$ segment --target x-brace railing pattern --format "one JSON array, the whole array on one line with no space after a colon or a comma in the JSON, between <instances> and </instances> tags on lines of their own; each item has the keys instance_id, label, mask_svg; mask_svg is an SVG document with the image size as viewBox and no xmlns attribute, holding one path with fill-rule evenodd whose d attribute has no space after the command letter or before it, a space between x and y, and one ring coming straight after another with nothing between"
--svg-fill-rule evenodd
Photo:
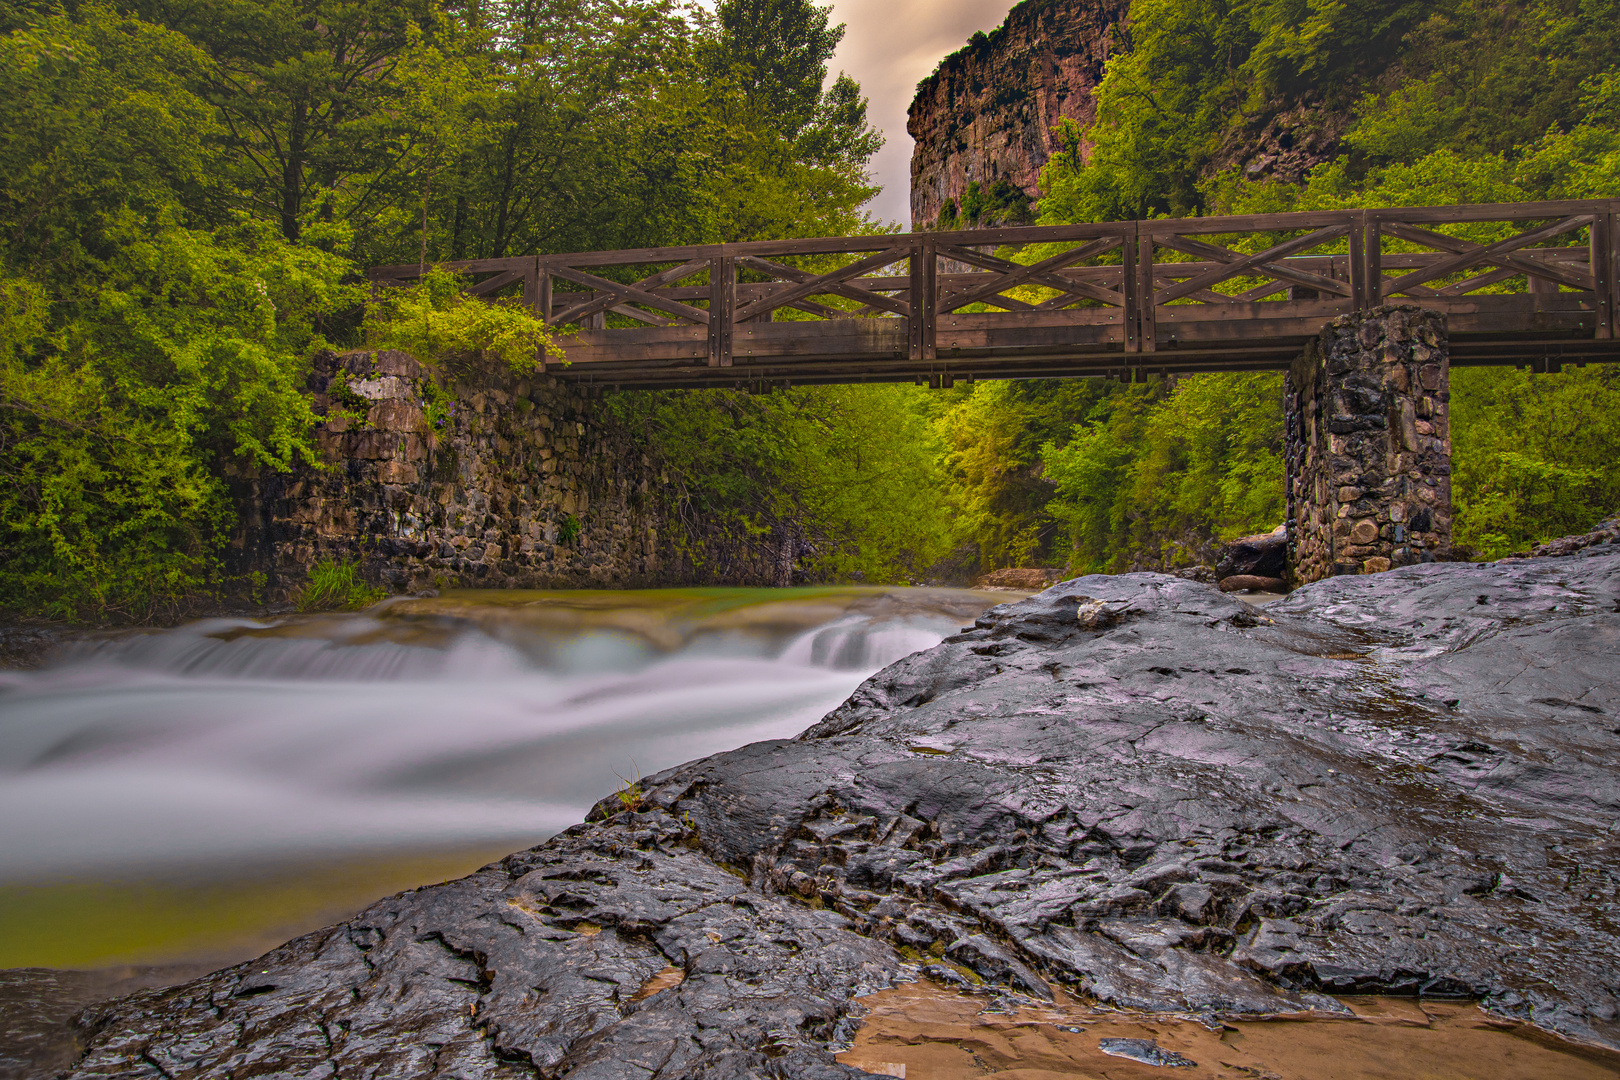
<instances>
[{"instance_id":1,"label":"x-brace railing pattern","mask_svg":"<svg viewBox=\"0 0 1620 1080\"><path fill-rule=\"evenodd\" d=\"M1453 335L1504 341L1553 337L1612 341L1616 299L1616 199L1573 202L1355 210L781 241L466 261L438 264L468 275L470 293L491 298L521 285L521 301L559 329L574 374L593 369L631 380L643 370L672 385L699 368L817 369L830 378L1019 357L1156 356L1153 361L1222 355L1240 367L1244 348L1274 354L1295 346L1333 316L1394 301L1444 310ZM421 266L377 267L370 275L381 286L419 277Z\"/></svg>"}]
</instances>

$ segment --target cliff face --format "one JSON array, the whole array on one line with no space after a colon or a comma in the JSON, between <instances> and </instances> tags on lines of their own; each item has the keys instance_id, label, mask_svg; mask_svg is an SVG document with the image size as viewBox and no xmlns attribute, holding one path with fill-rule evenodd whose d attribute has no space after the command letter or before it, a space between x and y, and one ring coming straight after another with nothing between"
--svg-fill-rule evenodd
<instances>
[{"instance_id":1,"label":"cliff face","mask_svg":"<svg viewBox=\"0 0 1620 1080\"><path fill-rule=\"evenodd\" d=\"M1064 117L1088 126L1093 120L1093 93L1128 9L1128 0L1026 0L1011 10L1005 23L988 35L976 35L967 47L944 59L935 73L921 83L909 111L908 130L916 142L911 165L911 214L914 227L934 226L947 203L959 211L965 199L984 204L986 217L1016 217L1020 195L1034 198L1041 168L1058 148L1052 129Z\"/></svg>"}]
</instances>

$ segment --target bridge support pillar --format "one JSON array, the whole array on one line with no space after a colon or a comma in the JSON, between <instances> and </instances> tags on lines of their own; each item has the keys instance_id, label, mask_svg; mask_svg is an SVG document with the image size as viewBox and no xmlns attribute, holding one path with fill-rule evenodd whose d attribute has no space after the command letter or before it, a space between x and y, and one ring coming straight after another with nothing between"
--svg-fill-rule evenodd
<instances>
[{"instance_id":1,"label":"bridge support pillar","mask_svg":"<svg viewBox=\"0 0 1620 1080\"><path fill-rule=\"evenodd\" d=\"M1295 361L1285 381L1285 432L1290 576L1296 586L1336 575L1370 573L1449 557L1452 539L1449 418L1449 352L1444 315L1410 306L1386 306L1335 318Z\"/></svg>"}]
</instances>

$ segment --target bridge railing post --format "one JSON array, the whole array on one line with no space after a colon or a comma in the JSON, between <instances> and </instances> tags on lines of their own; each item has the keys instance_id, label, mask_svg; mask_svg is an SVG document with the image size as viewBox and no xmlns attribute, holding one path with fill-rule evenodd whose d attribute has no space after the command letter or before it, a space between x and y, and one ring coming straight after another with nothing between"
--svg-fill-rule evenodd
<instances>
[{"instance_id":1,"label":"bridge railing post","mask_svg":"<svg viewBox=\"0 0 1620 1080\"><path fill-rule=\"evenodd\" d=\"M1137 222L1134 229L1136 244L1136 272L1137 286L1136 295L1138 335L1136 351L1142 353L1156 352L1156 326L1154 254L1154 234L1150 228L1144 228ZM1132 235L1128 232L1122 241L1123 246L1131 243Z\"/></svg>"},{"instance_id":2,"label":"bridge railing post","mask_svg":"<svg viewBox=\"0 0 1620 1080\"><path fill-rule=\"evenodd\" d=\"M1612 212L1595 214L1590 231L1589 267L1593 278L1597 319L1594 334L1595 339L1606 340L1613 339L1616 297L1616 253L1615 216Z\"/></svg>"},{"instance_id":3,"label":"bridge railing post","mask_svg":"<svg viewBox=\"0 0 1620 1080\"><path fill-rule=\"evenodd\" d=\"M935 332L938 302L937 255L935 241L926 235L917 235L909 248L908 326L909 359L916 362L933 362L937 357Z\"/></svg>"},{"instance_id":4,"label":"bridge railing post","mask_svg":"<svg viewBox=\"0 0 1620 1080\"><path fill-rule=\"evenodd\" d=\"M1137 225L1132 221L1120 236L1121 262L1121 281L1120 290L1122 299L1121 314L1124 326L1124 351L1129 355L1139 350L1140 326L1139 282L1137 275Z\"/></svg>"},{"instance_id":5,"label":"bridge railing post","mask_svg":"<svg viewBox=\"0 0 1620 1080\"><path fill-rule=\"evenodd\" d=\"M1366 311L1381 305L1384 298L1384 282L1382 268L1382 231L1379 217L1376 212L1361 211L1361 227L1358 231L1362 234L1361 278L1362 282L1358 310Z\"/></svg>"},{"instance_id":6,"label":"bridge railing post","mask_svg":"<svg viewBox=\"0 0 1620 1080\"><path fill-rule=\"evenodd\" d=\"M1368 281L1366 271L1367 224L1368 215L1363 211L1356 215L1349 232L1348 243L1348 267L1352 310L1363 311L1370 306L1368 302Z\"/></svg>"},{"instance_id":7,"label":"bridge railing post","mask_svg":"<svg viewBox=\"0 0 1620 1080\"><path fill-rule=\"evenodd\" d=\"M710 291L708 334L708 367L732 367L733 351L733 328L735 312L736 284L735 256L720 255L709 259Z\"/></svg>"},{"instance_id":8,"label":"bridge railing post","mask_svg":"<svg viewBox=\"0 0 1620 1080\"><path fill-rule=\"evenodd\" d=\"M923 274L923 242L921 236L914 236L909 249L908 300L908 359L919 362L922 358L922 328L925 305Z\"/></svg>"},{"instance_id":9,"label":"bridge railing post","mask_svg":"<svg viewBox=\"0 0 1620 1080\"><path fill-rule=\"evenodd\" d=\"M553 294L552 278L544 257L538 255L532 285L532 297L529 282L525 282L525 300L532 308L544 324L550 325L552 320Z\"/></svg>"}]
</instances>

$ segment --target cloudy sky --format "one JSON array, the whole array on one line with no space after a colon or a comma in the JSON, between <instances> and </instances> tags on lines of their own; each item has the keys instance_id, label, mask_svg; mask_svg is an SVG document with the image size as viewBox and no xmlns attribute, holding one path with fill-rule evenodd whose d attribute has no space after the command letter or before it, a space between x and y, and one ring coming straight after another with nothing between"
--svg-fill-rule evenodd
<instances>
[{"instance_id":1,"label":"cloudy sky","mask_svg":"<svg viewBox=\"0 0 1620 1080\"><path fill-rule=\"evenodd\" d=\"M961 47L974 31L987 31L1000 24L1015 0L832 0L833 20L847 24L847 32L830 66L833 75L841 68L857 80L870 100L870 120L886 137L885 146L875 160L876 178L885 188L870 207L880 218L895 220L909 228L909 165L913 144L905 128L907 113L917 82L929 75L943 57Z\"/></svg>"},{"instance_id":2,"label":"cloudy sky","mask_svg":"<svg viewBox=\"0 0 1620 1080\"><path fill-rule=\"evenodd\" d=\"M876 180L885 188L869 207L880 218L894 220L909 228L909 166L913 143L906 130L907 111L917 83L931 73L942 58L962 46L975 31L987 31L999 25L1017 0L831 0L834 22L847 24L846 34L830 65L830 78L842 69L858 81L870 101L870 122L886 136L885 146L874 161ZM714 0L692 0L713 11Z\"/></svg>"}]
</instances>

